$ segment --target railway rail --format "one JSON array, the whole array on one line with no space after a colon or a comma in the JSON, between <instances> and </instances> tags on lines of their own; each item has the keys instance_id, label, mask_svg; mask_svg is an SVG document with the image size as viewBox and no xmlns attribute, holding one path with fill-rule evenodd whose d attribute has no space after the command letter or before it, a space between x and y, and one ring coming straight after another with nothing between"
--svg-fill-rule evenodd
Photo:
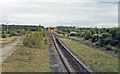
<instances>
[{"instance_id":1,"label":"railway rail","mask_svg":"<svg viewBox=\"0 0 120 74\"><path fill-rule=\"evenodd\" d=\"M63 43L58 39L58 37L51 33L50 34L51 36L55 47L60 58L66 70L66 71L70 73L71 72L78 72L76 73L84 72L88 74L92 73L90 72L94 72L94 71L91 67L87 65L82 61L77 58Z\"/></svg>"}]
</instances>

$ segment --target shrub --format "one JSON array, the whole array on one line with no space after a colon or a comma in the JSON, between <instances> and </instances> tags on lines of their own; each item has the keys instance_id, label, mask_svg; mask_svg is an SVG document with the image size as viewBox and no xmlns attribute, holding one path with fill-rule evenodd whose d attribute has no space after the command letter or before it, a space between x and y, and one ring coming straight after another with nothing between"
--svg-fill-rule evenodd
<instances>
[{"instance_id":1,"label":"shrub","mask_svg":"<svg viewBox=\"0 0 120 74\"><path fill-rule=\"evenodd\" d=\"M17 32L13 31L11 33L12 36L19 36L19 34Z\"/></svg>"},{"instance_id":2,"label":"shrub","mask_svg":"<svg viewBox=\"0 0 120 74\"><path fill-rule=\"evenodd\" d=\"M79 37L80 35L80 33L78 33L75 35Z\"/></svg>"},{"instance_id":3,"label":"shrub","mask_svg":"<svg viewBox=\"0 0 120 74\"><path fill-rule=\"evenodd\" d=\"M24 46L28 46L29 44L29 40L28 35L27 35L24 40L23 43Z\"/></svg>"},{"instance_id":4,"label":"shrub","mask_svg":"<svg viewBox=\"0 0 120 74\"><path fill-rule=\"evenodd\" d=\"M2 31L2 34L7 33L4 31Z\"/></svg>"},{"instance_id":5,"label":"shrub","mask_svg":"<svg viewBox=\"0 0 120 74\"><path fill-rule=\"evenodd\" d=\"M116 48L109 45L108 45L104 47L106 48L104 49L114 51L116 52L118 50Z\"/></svg>"},{"instance_id":6,"label":"shrub","mask_svg":"<svg viewBox=\"0 0 120 74\"><path fill-rule=\"evenodd\" d=\"M105 48L107 50L111 50L112 49L110 45L106 45Z\"/></svg>"},{"instance_id":7,"label":"shrub","mask_svg":"<svg viewBox=\"0 0 120 74\"><path fill-rule=\"evenodd\" d=\"M10 31L6 32L9 34L10 34Z\"/></svg>"},{"instance_id":8,"label":"shrub","mask_svg":"<svg viewBox=\"0 0 120 74\"><path fill-rule=\"evenodd\" d=\"M4 34L6 33L2 34L2 38L6 38L6 34Z\"/></svg>"},{"instance_id":9,"label":"shrub","mask_svg":"<svg viewBox=\"0 0 120 74\"><path fill-rule=\"evenodd\" d=\"M10 37L12 37L11 33L9 36Z\"/></svg>"},{"instance_id":10,"label":"shrub","mask_svg":"<svg viewBox=\"0 0 120 74\"><path fill-rule=\"evenodd\" d=\"M116 45L120 42L116 40L112 40L109 42L111 46L118 46Z\"/></svg>"},{"instance_id":11,"label":"shrub","mask_svg":"<svg viewBox=\"0 0 120 74\"><path fill-rule=\"evenodd\" d=\"M100 46L102 46L102 47L109 44L112 39L111 36L111 34L105 33L103 33L100 37Z\"/></svg>"},{"instance_id":12,"label":"shrub","mask_svg":"<svg viewBox=\"0 0 120 74\"><path fill-rule=\"evenodd\" d=\"M97 35L95 35L97 34L93 35L92 40L92 42L96 42L98 39L97 40Z\"/></svg>"},{"instance_id":13,"label":"shrub","mask_svg":"<svg viewBox=\"0 0 120 74\"><path fill-rule=\"evenodd\" d=\"M90 29L90 30L92 34L96 34L96 33L95 29Z\"/></svg>"},{"instance_id":14,"label":"shrub","mask_svg":"<svg viewBox=\"0 0 120 74\"><path fill-rule=\"evenodd\" d=\"M91 38L92 38L92 33L90 31L86 31L85 35L84 36L85 39L87 40Z\"/></svg>"},{"instance_id":15,"label":"shrub","mask_svg":"<svg viewBox=\"0 0 120 74\"><path fill-rule=\"evenodd\" d=\"M38 47L38 48L41 48L43 43L43 33L42 32L35 32L35 33L32 33L26 36L24 40L23 43L25 46L30 46L30 47ZM45 39L45 41L44 42L47 43L47 40ZM47 35L44 35L47 36ZM46 34L47 34L47 33Z\"/></svg>"},{"instance_id":16,"label":"shrub","mask_svg":"<svg viewBox=\"0 0 120 74\"><path fill-rule=\"evenodd\" d=\"M114 47L111 47L112 52L113 51L114 51L118 50Z\"/></svg>"},{"instance_id":17,"label":"shrub","mask_svg":"<svg viewBox=\"0 0 120 74\"><path fill-rule=\"evenodd\" d=\"M70 36L76 36L76 33L71 33Z\"/></svg>"}]
</instances>

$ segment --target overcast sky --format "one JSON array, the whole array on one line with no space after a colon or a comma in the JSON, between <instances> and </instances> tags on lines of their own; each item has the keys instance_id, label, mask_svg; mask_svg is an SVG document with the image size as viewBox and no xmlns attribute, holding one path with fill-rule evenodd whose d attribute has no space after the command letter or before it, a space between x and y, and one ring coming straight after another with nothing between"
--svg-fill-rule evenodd
<instances>
[{"instance_id":1,"label":"overcast sky","mask_svg":"<svg viewBox=\"0 0 120 74\"><path fill-rule=\"evenodd\" d=\"M65 0L67 1L63 0L1 0L0 5L1 6L0 9L0 23L20 24L26 24L24 25L31 24L36 25L41 24L44 26L56 26L61 25L72 26L70 25L74 26L87 27L85 26L93 27L97 26L98 27L117 27L118 25L118 1L120 0Z\"/></svg>"}]
</instances>

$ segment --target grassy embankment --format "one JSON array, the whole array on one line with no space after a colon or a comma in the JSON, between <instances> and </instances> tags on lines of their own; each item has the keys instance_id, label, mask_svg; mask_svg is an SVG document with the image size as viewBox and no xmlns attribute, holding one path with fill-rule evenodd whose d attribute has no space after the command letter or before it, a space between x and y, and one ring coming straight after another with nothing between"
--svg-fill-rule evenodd
<instances>
[{"instance_id":1,"label":"grassy embankment","mask_svg":"<svg viewBox=\"0 0 120 74\"><path fill-rule=\"evenodd\" d=\"M5 59L3 63L3 72L48 72L52 71L50 69L49 58L49 54L48 45L49 47L48 42L48 37L46 42L46 40L45 41L45 44L41 43L42 47L26 46L28 45L24 46L25 45L21 46L18 46L16 47L17 49L13 54ZM26 42L25 41L24 39L24 43L22 41L21 43L23 44L26 43L25 44L29 43L31 41ZM33 36L32 38L36 37L32 35L35 35L33 34L28 36ZM46 39L46 38L43 37L43 38L42 42L43 42L44 39ZM32 44L27 44L30 45ZM24 38L26 39L28 38ZM32 42L32 39L31 40ZM39 41L38 42L39 44Z\"/></svg>"},{"instance_id":2,"label":"grassy embankment","mask_svg":"<svg viewBox=\"0 0 120 74\"><path fill-rule=\"evenodd\" d=\"M93 48L89 47L86 45L81 44L78 42L73 41L68 39L62 38L60 39L76 54L84 61L88 64L98 72L118 72L118 59L113 57L110 55L105 53L105 52L97 50Z\"/></svg>"}]
</instances>

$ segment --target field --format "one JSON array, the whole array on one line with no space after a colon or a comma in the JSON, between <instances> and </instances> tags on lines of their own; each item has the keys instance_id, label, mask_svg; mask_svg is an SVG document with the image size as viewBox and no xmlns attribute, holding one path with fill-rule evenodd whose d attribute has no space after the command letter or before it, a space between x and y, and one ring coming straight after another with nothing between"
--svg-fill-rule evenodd
<instances>
[{"instance_id":1,"label":"field","mask_svg":"<svg viewBox=\"0 0 120 74\"><path fill-rule=\"evenodd\" d=\"M92 68L96 70L96 72L118 72L118 59L113 57L110 55L105 53L105 52L97 50L93 48L91 48L85 45L81 44L78 42L73 41L68 39L62 38L60 39L76 54L81 58L79 59L81 59L91 66Z\"/></svg>"},{"instance_id":2,"label":"field","mask_svg":"<svg viewBox=\"0 0 120 74\"><path fill-rule=\"evenodd\" d=\"M7 57L3 62L3 66L2 68L3 72L48 72L52 71L50 69L49 60L49 56L48 45L43 48L44 49L33 48L22 46L18 46L16 47L17 49L12 55Z\"/></svg>"}]
</instances>

